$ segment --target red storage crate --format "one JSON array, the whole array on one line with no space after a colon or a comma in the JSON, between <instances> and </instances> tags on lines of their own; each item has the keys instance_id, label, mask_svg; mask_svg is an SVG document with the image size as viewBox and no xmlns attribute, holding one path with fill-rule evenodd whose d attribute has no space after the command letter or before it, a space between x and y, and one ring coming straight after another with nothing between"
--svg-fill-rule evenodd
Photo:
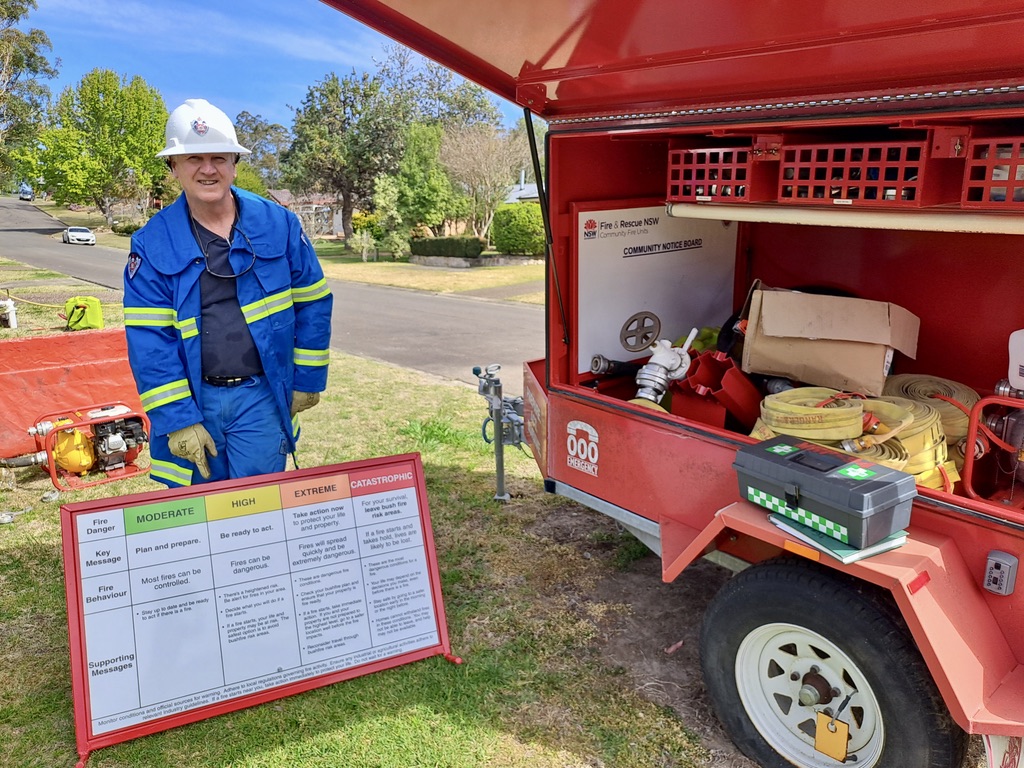
<instances>
[{"instance_id":1,"label":"red storage crate","mask_svg":"<svg viewBox=\"0 0 1024 768\"><path fill-rule=\"evenodd\" d=\"M672 202L702 202L735 203L774 201L778 163L761 161L750 147L725 147L723 148L675 149L669 150L667 201Z\"/></svg>"},{"instance_id":2,"label":"red storage crate","mask_svg":"<svg viewBox=\"0 0 1024 768\"><path fill-rule=\"evenodd\" d=\"M1018 211L1024 209L1024 136L993 138L976 138L968 142L967 162L963 179L961 206L965 208Z\"/></svg>"},{"instance_id":3,"label":"red storage crate","mask_svg":"<svg viewBox=\"0 0 1024 768\"><path fill-rule=\"evenodd\" d=\"M930 158L928 141L892 141L888 142L850 142L833 144L787 145L783 147L779 178L778 199L780 203L807 205L841 205L898 208L912 208L956 202L960 196L960 178L963 170L955 160Z\"/></svg>"}]
</instances>

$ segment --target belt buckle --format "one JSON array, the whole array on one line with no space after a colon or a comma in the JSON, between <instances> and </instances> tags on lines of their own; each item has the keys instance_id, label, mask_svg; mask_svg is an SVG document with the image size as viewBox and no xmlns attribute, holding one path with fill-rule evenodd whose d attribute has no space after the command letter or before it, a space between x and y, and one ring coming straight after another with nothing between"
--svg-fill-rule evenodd
<instances>
[{"instance_id":1,"label":"belt buckle","mask_svg":"<svg viewBox=\"0 0 1024 768\"><path fill-rule=\"evenodd\" d=\"M245 382L250 377L220 377L212 376L203 378L208 383L214 386L230 388L238 386Z\"/></svg>"}]
</instances>

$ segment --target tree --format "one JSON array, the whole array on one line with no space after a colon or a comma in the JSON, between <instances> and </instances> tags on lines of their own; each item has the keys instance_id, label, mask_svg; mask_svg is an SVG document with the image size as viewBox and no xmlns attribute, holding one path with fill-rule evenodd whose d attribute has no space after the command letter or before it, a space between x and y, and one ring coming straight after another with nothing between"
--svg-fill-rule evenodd
<instances>
[{"instance_id":1,"label":"tree","mask_svg":"<svg viewBox=\"0 0 1024 768\"><path fill-rule=\"evenodd\" d=\"M428 226L437 237L443 235L448 224L453 222L467 210L463 197L454 187L440 159L440 152L443 133L441 126L437 124L412 123L406 131L405 149L395 180L397 191L396 206L400 216L410 227L421 225Z\"/></svg>"},{"instance_id":2,"label":"tree","mask_svg":"<svg viewBox=\"0 0 1024 768\"><path fill-rule=\"evenodd\" d=\"M391 253L392 259L396 260L405 255L409 250L409 229L398 209L398 185L393 177L384 175L376 178L374 186L374 204L382 237L375 243L379 248Z\"/></svg>"},{"instance_id":3,"label":"tree","mask_svg":"<svg viewBox=\"0 0 1024 768\"><path fill-rule=\"evenodd\" d=\"M420 95L419 99L420 111L426 120L440 123L445 126L453 126L480 123L496 126L501 124L501 114L497 105L484 89L463 79L444 66L428 60L425 64L420 83Z\"/></svg>"},{"instance_id":4,"label":"tree","mask_svg":"<svg viewBox=\"0 0 1024 768\"><path fill-rule=\"evenodd\" d=\"M409 121L448 125L483 122L498 126L501 122L501 114L496 102L480 87L465 80L446 67L418 56L409 49L399 44L385 47L385 57L378 65L378 72L390 97L401 102Z\"/></svg>"},{"instance_id":5,"label":"tree","mask_svg":"<svg viewBox=\"0 0 1024 768\"><path fill-rule=\"evenodd\" d=\"M525 180L532 183L536 181L533 162L531 155L525 117L520 117L510 135L521 155L522 168L525 173ZM536 145L539 157L539 161L542 172L545 166L545 137L547 133L547 122L533 116L532 121Z\"/></svg>"},{"instance_id":6,"label":"tree","mask_svg":"<svg viewBox=\"0 0 1024 768\"><path fill-rule=\"evenodd\" d=\"M10 153L13 148L33 143L39 128L45 104L49 97L49 89L40 79L54 77L58 72L45 56L52 47L46 32L37 29L21 30L15 26L38 6L35 0L0 0L0 178L11 173L13 164Z\"/></svg>"},{"instance_id":7,"label":"tree","mask_svg":"<svg viewBox=\"0 0 1024 768\"><path fill-rule=\"evenodd\" d=\"M282 179L281 157L288 148L291 138L287 128L277 123L270 123L258 115L243 111L236 117L235 126L240 145L250 149L252 154L243 157L243 161L255 169L262 178L266 188L274 189L278 187Z\"/></svg>"},{"instance_id":8,"label":"tree","mask_svg":"<svg viewBox=\"0 0 1024 768\"><path fill-rule=\"evenodd\" d=\"M379 76L366 74L358 75L354 71L343 79L332 73L309 89L301 107L296 109L293 129L294 141L287 155L290 178L301 188L332 194L341 213L345 238L352 236L352 214L356 207L369 205L372 199L374 181L378 176L393 173L402 154L404 117L401 104L388 99Z\"/></svg>"},{"instance_id":9,"label":"tree","mask_svg":"<svg viewBox=\"0 0 1024 768\"><path fill-rule=\"evenodd\" d=\"M521 157L514 138L491 125L483 123L451 127L446 130L442 141L440 158L453 181L461 187L469 201L468 223L476 236L487 239L495 210L507 197L513 186L521 165Z\"/></svg>"},{"instance_id":10,"label":"tree","mask_svg":"<svg viewBox=\"0 0 1024 768\"><path fill-rule=\"evenodd\" d=\"M237 173L234 185L241 189L247 190L263 197L267 197L267 188L263 178L257 169L248 163L241 161L236 167Z\"/></svg>"},{"instance_id":11,"label":"tree","mask_svg":"<svg viewBox=\"0 0 1024 768\"><path fill-rule=\"evenodd\" d=\"M152 190L157 179L162 179L166 172L164 161L155 155L164 146L164 129L168 114L161 95L138 76L125 83L113 71L96 69L86 75L75 89L65 88L57 102L54 126L41 133L43 177L58 203L92 201L106 217L109 225L113 222L112 203L129 195L136 188Z\"/></svg>"}]
</instances>

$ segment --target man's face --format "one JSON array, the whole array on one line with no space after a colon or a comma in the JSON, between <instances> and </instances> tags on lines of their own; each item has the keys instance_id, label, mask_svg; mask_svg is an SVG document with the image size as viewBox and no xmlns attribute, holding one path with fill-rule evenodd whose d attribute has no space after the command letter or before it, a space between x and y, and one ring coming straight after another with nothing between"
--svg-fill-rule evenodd
<instances>
[{"instance_id":1,"label":"man's face","mask_svg":"<svg viewBox=\"0 0 1024 768\"><path fill-rule=\"evenodd\" d=\"M231 154L198 154L172 157L171 169L173 174L179 181L190 205L201 204L214 205L230 198L230 187L236 176L235 156Z\"/></svg>"}]
</instances>

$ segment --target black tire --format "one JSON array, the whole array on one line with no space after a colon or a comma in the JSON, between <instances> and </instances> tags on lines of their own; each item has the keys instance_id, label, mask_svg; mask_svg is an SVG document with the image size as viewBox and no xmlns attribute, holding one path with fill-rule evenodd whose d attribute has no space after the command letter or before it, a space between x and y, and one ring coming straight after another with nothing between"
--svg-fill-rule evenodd
<instances>
[{"instance_id":1,"label":"black tire","mask_svg":"<svg viewBox=\"0 0 1024 768\"><path fill-rule=\"evenodd\" d=\"M728 581L705 612L700 641L702 672L712 703L728 735L740 750L764 768L834 768L841 763L813 749L815 712L829 707L833 714L851 691L856 691L838 719L850 724L850 752L857 755L856 768L960 768L967 744L966 735L953 721L890 595L864 583L802 559L778 558L752 566ZM825 700L809 706L800 705L797 695L809 672L825 691Z\"/></svg>"}]
</instances>

